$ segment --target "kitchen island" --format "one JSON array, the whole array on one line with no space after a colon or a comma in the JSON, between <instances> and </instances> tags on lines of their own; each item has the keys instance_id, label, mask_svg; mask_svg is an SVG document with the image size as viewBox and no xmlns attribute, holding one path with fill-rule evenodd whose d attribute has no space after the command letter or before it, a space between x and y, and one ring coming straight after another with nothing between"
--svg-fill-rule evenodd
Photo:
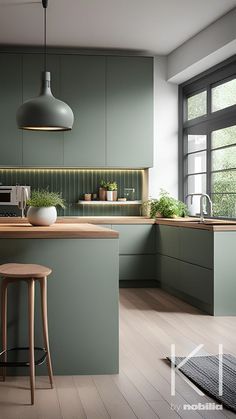
<instances>
[{"instance_id":1,"label":"kitchen island","mask_svg":"<svg viewBox=\"0 0 236 419\"><path fill-rule=\"evenodd\" d=\"M81 224L55 224L49 227L33 227L25 222L22 223L0 223L0 264L11 262L40 264L50 267L53 271L48 280L48 313L50 344L54 373L58 375L87 374L112 374L118 372L118 278L119 265L118 254L118 233L113 230L85 223ZM27 287L22 283L17 286L13 284L9 286L8 305L8 347L21 346L27 346L28 333L27 326ZM39 290L36 286L35 329L35 346L42 346L42 335ZM19 367L16 371L9 371L9 373L23 374L28 372ZM45 365L37 369L37 374L46 374Z\"/></svg>"}]
</instances>

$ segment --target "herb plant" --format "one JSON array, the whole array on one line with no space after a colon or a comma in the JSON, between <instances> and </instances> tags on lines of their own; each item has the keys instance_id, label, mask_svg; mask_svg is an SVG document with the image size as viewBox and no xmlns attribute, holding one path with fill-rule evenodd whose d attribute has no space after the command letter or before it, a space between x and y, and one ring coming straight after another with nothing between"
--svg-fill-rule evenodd
<instances>
[{"instance_id":1,"label":"herb plant","mask_svg":"<svg viewBox=\"0 0 236 419\"><path fill-rule=\"evenodd\" d=\"M40 190L33 190L31 196L31 198L27 201L27 205L29 206L36 207L45 207L58 206L64 209L65 207L65 202L60 193L54 192L50 192L47 190L42 189Z\"/></svg>"},{"instance_id":2,"label":"herb plant","mask_svg":"<svg viewBox=\"0 0 236 419\"><path fill-rule=\"evenodd\" d=\"M111 181L107 183L107 190L110 191L116 191L117 189L117 183L113 181Z\"/></svg>"},{"instance_id":3,"label":"herb plant","mask_svg":"<svg viewBox=\"0 0 236 419\"><path fill-rule=\"evenodd\" d=\"M107 187L107 182L104 180L100 180L100 185L99 183L100 188L102 188L106 189Z\"/></svg>"},{"instance_id":4,"label":"herb plant","mask_svg":"<svg viewBox=\"0 0 236 419\"><path fill-rule=\"evenodd\" d=\"M187 206L182 202L170 196L168 192L161 190L160 197L159 199L153 199L148 201L144 203L144 208L149 209L151 219L156 217L159 216L166 218L186 217L188 214Z\"/></svg>"}]
</instances>

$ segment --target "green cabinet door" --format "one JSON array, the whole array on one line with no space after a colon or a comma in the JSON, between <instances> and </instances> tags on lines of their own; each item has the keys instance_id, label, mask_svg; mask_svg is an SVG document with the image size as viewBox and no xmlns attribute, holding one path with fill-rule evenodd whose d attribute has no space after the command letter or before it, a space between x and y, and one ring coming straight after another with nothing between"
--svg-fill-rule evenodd
<instances>
[{"instance_id":1,"label":"green cabinet door","mask_svg":"<svg viewBox=\"0 0 236 419\"><path fill-rule=\"evenodd\" d=\"M107 62L107 161L108 167L126 167L130 168L145 167L152 167L153 163L153 59L148 57L108 57Z\"/></svg>"},{"instance_id":2,"label":"green cabinet door","mask_svg":"<svg viewBox=\"0 0 236 419\"><path fill-rule=\"evenodd\" d=\"M59 167L63 165L63 146L64 136L63 132L45 132L23 131L23 166L29 166L50 167L59 166ZM40 54L23 54L23 101L33 98L39 94L41 83L41 74L43 67L43 56ZM59 84L59 56L55 55L49 55L47 61L47 70L51 71L52 85L52 92L54 96L60 99Z\"/></svg>"},{"instance_id":3,"label":"green cabinet door","mask_svg":"<svg viewBox=\"0 0 236 419\"><path fill-rule=\"evenodd\" d=\"M211 231L199 229L184 228L180 228L180 259L187 262L211 269L213 268L213 235Z\"/></svg>"},{"instance_id":4,"label":"green cabinet door","mask_svg":"<svg viewBox=\"0 0 236 419\"><path fill-rule=\"evenodd\" d=\"M208 311L211 312L213 304L213 270L204 268L203 267L179 261L180 267L180 279L179 290L183 292L184 294L194 298L196 300L198 300L203 303L207 304L210 309L211 306L211 310Z\"/></svg>"},{"instance_id":5,"label":"green cabinet door","mask_svg":"<svg viewBox=\"0 0 236 419\"><path fill-rule=\"evenodd\" d=\"M1 150L0 155L0 166L22 166L22 131L18 129L16 122L16 113L18 108L21 104L22 96L22 73L21 56L16 54L0 54L0 123L1 127L0 140L0 146Z\"/></svg>"},{"instance_id":6,"label":"green cabinet door","mask_svg":"<svg viewBox=\"0 0 236 419\"><path fill-rule=\"evenodd\" d=\"M155 259L155 255L143 254L145 255L119 255L119 280L133 280L131 281L153 280L153 282L156 278Z\"/></svg>"},{"instance_id":7,"label":"green cabinet door","mask_svg":"<svg viewBox=\"0 0 236 419\"><path fill-rule=\"evenodd\" d=\"M105 132L105 73L106 61L105 57L97 56L65 55L61 57L61 98L70 105L74 113L75 122L72 131L65 133L64 148L64 165L67 167L75 166L86 167L105 167L105 147L106 143Z\"/></svg>"},{"instance_id":8,"label":"green cabinet door","mask_svg":"<svg viewBox=\"0 0 236 419\"><path fill-rule=\"evenodd\" d=\"M156 259L157 265L157 279L160 283L162 288L164 289L177 290L180 288L180 264L179 260L163 255L158 254Z\"/></svg>"},{"instance_id":9,"label":"green cabinet door","mask_svg":"<svg viewBox=\"0 0 236 419\"><path fill-rule=\"evenodd\" d=\"M180 228L178 227L169 226L165 225L157 225L156 227L157 243L157 253L175 258L180 259Z\"/></svg>"},{"instance_id":10,"label":"green cabinet door","mask_svg":"<svg viewBox=\"0 0 236 419\"><path fill-rule=\"evenodd\" d=\"M119 253L126 255L151 254L155 254L155 225L113 225L112 228L119 232Z\"/></svg>"}]
</instances>

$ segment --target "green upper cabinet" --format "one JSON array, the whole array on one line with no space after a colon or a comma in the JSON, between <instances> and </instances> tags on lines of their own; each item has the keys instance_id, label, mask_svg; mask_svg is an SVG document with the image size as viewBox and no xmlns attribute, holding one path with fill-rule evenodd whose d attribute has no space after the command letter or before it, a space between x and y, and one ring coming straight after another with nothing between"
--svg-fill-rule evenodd
<instances>
[{"instance_id":1,"label":"green upper cabinet","mask_svg":"<svg viewBox=\"0 0 236 419\"><path fill-rule=\"evenodd\" d=\"M52 85L52 92L55 97L68 103L74 113L75 121L72 131L66 132L55 132L23 131L18 129L16 122L16 113L19 106L25 101L35 97L39 94L41 83L41 73L43 69L43 54L26 52L12 53L0 53L0 84L1 110L0 115L1 127L0 142L1 146L0 166L46 167L143 168L153 167L153 59L149 57L92 56L88 55L71 54L66 52L59 54L51 52L47 57L47 71L51 71Z\"/></svg>"},{"instance_id":2,"label":"green upper cabinet","mask_svg":"<svg viewBox=\"0 0 236 419\"><path fill-rule=\"evenodd\" d=\"M73 128L71 132L66 132L64 136L64 165L67 167L105 167L106 127L105 128L106 112L105 79L106 57L97 56L63 55L61 58L61 98L70 105L74 113L75 120Z\"/></svg>"},{"instance_id":3,"label":"green upper cabinet","mask_svg":"<svg viewBox=\"0 0 236 419\"><path fill-rule=\"evenodd\" d=\"M0 166L21 166L22 162L22 133L18 128L16 122L16 113L18 108L21 104L22 100L22 56L15 54L6 54L0 54L0 123L1 127L0 140L0 145L1 149L0 156Z\"/></svg>"},{"instance_id":4,"label":"green upper cabinet","mask_svg":"<svg viewBox=\"0 0 236 419\"><path fill-rule=\"evenodd\" d=\"M63 132L45 132L23 131L23 166L33 166L52 167L56 166L63 167L63 142L64 136ZM43 55L39 54L23 54L23 101L36 97L39 93L41 84L41 75L43 68ZM60 75L59 72L59 56L55 55L48 55L47 60L47 70L51 72L52 85L52 92L54 96L60 99L59 80Z\"/></svg>"},{"instance_id":5,"label":"green upper cabinet","mask_svg":"<svg viewBox=\"0 0 236 419\"><path fill-rule=\"evenodd\" d=\"M153 166L153 59L148 57L107 57L107 64L107 145L106 162L108 167L144 168Z\"/></svg>"}]
</instances>

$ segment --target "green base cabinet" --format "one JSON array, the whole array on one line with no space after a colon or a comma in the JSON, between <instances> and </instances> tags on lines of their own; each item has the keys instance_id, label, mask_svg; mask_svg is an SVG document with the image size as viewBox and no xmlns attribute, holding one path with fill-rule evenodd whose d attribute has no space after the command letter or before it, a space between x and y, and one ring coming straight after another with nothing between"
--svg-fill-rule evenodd
<instances>
[{"instance_id":1,"label":"green base cabinet","mask_svg":"<svg viewBox=\"0 0 236 419\"><path fill-rule=\"evenodd\" d=\"M139 225L112 225L113 229L119 232L119 272L120 286L123 287L126 281L125 285L143 287L152 285L153 286L157 285L156 278L156 269L155 264L156 254L156 246L155 225Z\"/></svg>"},{"instance_id":2,"label":"green base cabinet","mask_svg":"<svg viewBox=\"0 0 236 419\"><path fill-rule=\"evenodd\" d=\"M202 310L212 315L236 315L236 282L235 278L236 266L235 250L236 240L236 232L232 231L224 232L216 232L198 229L176 227L160 225L156 226L157 232L157 250L156 267L157 279L161 287L169 292Z\"/></svg>"},{"instance_id":3,"label":"green base cabinet","mask_svg":"<svg viewBox=\"0 0 236 419\"><path fill-rule=\"evenodd\" d=\"M51 267L53 271L48 278L48 309L49 337L54 375L105 374L116 374L119 370L118 280L118 239L0 239L0 263L14 262L23 263L37 263ZM27 297L27 286L22 280L21 283L9 285L8 298L8 347L23 346L28 346ZM37 283L36 287L35 312L35 346L43 346L39 287ZM21 368L13 369L8 368L8 374L28 375L29 371ZM37 367L37 374L47 375L46 365Z\"/></svg>"},{"instance_id":4,"label":"green base cabinet","mask_svg":"<svg viewBox=\"0 0 236 419\"><path fill-rule=\"evenodd\" d=\"M236 231L214 232L214 315L236 315L236 258L235 254L236 244Z\"/></svg>"}]
</instances>

